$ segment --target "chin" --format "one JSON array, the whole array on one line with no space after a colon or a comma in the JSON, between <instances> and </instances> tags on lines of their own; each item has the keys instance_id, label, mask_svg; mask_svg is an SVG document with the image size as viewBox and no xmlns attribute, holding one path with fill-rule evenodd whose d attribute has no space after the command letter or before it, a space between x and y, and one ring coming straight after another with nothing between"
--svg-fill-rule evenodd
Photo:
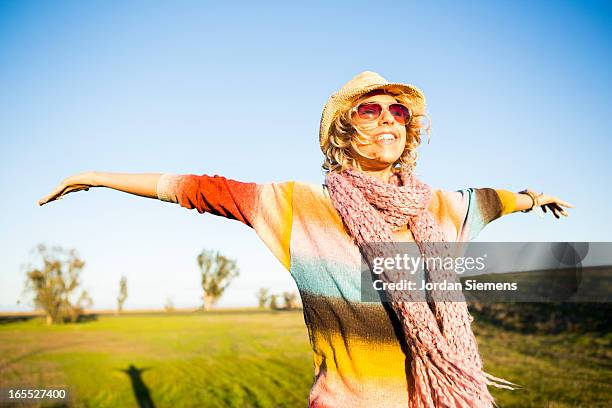
<instances>
[{"instance_id":1,"label":"chin","mask_svg":"<svg viewBox=\"0 0 612 408\"><path fill-rule=\"evenodd\" d=\"M366 156L370 156L370 158L363 160L359 160L365 165L371 168L382 169L391 166L398 161L401 156L403 149L399 152L388 150L379 150L376 152L362 152Z\"/></svg>"},{"instance_id":2,"label":"chin","mask_svg":"<svg viewBox=\"0 0 612 408\"><path fill-rule=\"evenodd\" d=\"M374 162L370 162L370 167L382 170L383 169L393 165L396 161L397 160L389 160L379 159Z\"/></svg>"},{"instance_id":3,"label":"chin","mask_svg":"<svg viewBox=\"0 0 612 408\"><path fill-rule=\"evenodd\" d=\"M401 156L401 154L386 154L388 155L383 155L383 156L379 158L379 161L388 165L392 165L396 162L398 161Z\"/></svg>"}]
</instances>

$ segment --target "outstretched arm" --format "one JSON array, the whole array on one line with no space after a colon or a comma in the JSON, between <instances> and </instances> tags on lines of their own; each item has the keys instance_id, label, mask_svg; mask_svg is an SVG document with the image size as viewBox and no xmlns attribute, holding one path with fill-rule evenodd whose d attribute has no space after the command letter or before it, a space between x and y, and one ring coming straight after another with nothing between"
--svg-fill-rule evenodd
<instances>
[{"instance_id":1,"label":"outstretched arm","mask_svg":"<svg viewBox=\"0 0 612 408\"><path fill-rule=\"evenodd\" d=\"M574 207L570 204L553 196L542 194L536 194L532 190L516 193L508 190L488 188L469 188L456 191L446 191L438 190L432 203L430 209L440 222L448 231L448 236L458 241L471 241L476 238L482 229L491 222L503 216L520 211L528 211L533 208L540 207L544 212L549 211L558 219L560 215L569 216L563 207ZM527 192L533 195L533 199Z\"/></svg>"},{"instance_id":2,"label":"outstretched arm","mask_svg":"<svg viewBox=\"0 0 612 408\"><path fill-rule=\"evenodd\" d=\"M119 173L97 172L86 172L74 175L65 179L49 194L38 201L41 206L49 202L63 198L66 194L82 190L86 191L91 187L105 187L140 196L157 199L157 183L162 173L145 173L141 174Z\"/></svg>"},{"instance_id":3,"label":"outstretched arm","mask_svg":"<svg viewBox=\"0 0 612 408\"><path fill-rule=\"evenodd\" d=\"M62 198L69 193L81 190L87 190L91 187L106 187L136 195L176 203L185 208L194 209L201 213L209 213L231 219L238 220L254 229L262 240L287 269L291 268L289 246L292 221L293 182L257 184L241 182L216 175L212 176L188 174L154 173L136 174L89 172L74 175L64 180L48 195L37 201L41 205Z\"/></svg>"},{"instance_id":4,"label":"outstretched arm","mask_svg":"<svg viewBox=\"0 0 612 408\"><path fill-rule=\"evenodd\" d=\"M573 208L574 206L556 197L542 193L539 194L532 190L527 189L517 193L513 193L515 202L515 209L511 212L523 211L527 212L539 206L545 214L548 210L558 219L562 215L568 217L569 215L563 207L569 208Z\"/></svg>"}]
</instances>

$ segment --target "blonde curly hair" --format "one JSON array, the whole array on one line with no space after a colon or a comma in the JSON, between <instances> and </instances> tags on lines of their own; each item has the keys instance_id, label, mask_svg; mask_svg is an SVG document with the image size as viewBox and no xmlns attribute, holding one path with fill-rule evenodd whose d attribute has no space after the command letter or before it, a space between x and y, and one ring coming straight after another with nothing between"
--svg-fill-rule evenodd
<instances>
[{"instance_id":1,"label":"blonde curly hair","mask_svg":"<svg viewBox=\"0 0 612 408\"><path fill-rule=\"evenodd\" d=\"M376 92L388 94L394 97L398 102L410 107L412 114L412 119L406 126L406 143L403 153L393 165L394 168L410 170L414 169L418 155L416 150L421 142L422 130L429 136L431 126L424 107L418 104L415 106L409 94L396 94L385 91L374 91L353 99L347 107L335 117L332 123L327 141L322 147L325 157L322 168L325 173L332 172L338 172L350 167L358 167L356 160L353 156L350 148L355 138L356 131L352 124L351 110L357 101L365 97L370 96Z\"/></svg>"}]
</instances>

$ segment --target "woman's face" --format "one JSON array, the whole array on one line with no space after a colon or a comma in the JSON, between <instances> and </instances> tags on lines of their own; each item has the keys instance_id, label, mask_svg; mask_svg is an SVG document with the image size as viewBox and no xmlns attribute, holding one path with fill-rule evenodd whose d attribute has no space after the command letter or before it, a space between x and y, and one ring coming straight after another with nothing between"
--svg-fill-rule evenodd
<instances>
[{"instance_id":1,"label":"woman's face","mask_svg":"<svg viewBox=\"0 0 612 408\"><path fill-rule=\"evenodd\" d=\"M351 116L353 125L360 133L354 135L361 137L353 139L355 142L351 148L354 158L364 170L381 170L393 165L401 156L404 150L406 143L406 127L398 123L395 118L388 110L388 104L398 102L394 97L385 93L378 92L368 94L354 104L355 107L366 102L377 102L382 104L383 108L382 112L378 118L374 120L362 120L355 111ZM359 138L364 139L369 140L370 144L364 144L360 143Z\"/></svg>"}]
</instances>

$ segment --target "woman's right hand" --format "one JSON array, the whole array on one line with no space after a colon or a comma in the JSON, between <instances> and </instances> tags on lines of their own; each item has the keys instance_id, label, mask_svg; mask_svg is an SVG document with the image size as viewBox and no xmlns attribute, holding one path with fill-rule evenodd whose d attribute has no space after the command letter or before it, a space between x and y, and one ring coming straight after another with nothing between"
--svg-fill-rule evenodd
<instances>
[{"instance_id":1,"label":"woman's right hand","mask_svg":"<svg viewBox=\"0 0 612 408\"><path fill-rule=\"evenodd\" d=\"M82 190L87 191L90 187L94 186L93 176L93 172L87 172L85 173L80 173L69 177L65 179L49 194L38 201L38 204L41 206L49 202L62 199L66 194Z\"/></svg>"}]
</instances>

